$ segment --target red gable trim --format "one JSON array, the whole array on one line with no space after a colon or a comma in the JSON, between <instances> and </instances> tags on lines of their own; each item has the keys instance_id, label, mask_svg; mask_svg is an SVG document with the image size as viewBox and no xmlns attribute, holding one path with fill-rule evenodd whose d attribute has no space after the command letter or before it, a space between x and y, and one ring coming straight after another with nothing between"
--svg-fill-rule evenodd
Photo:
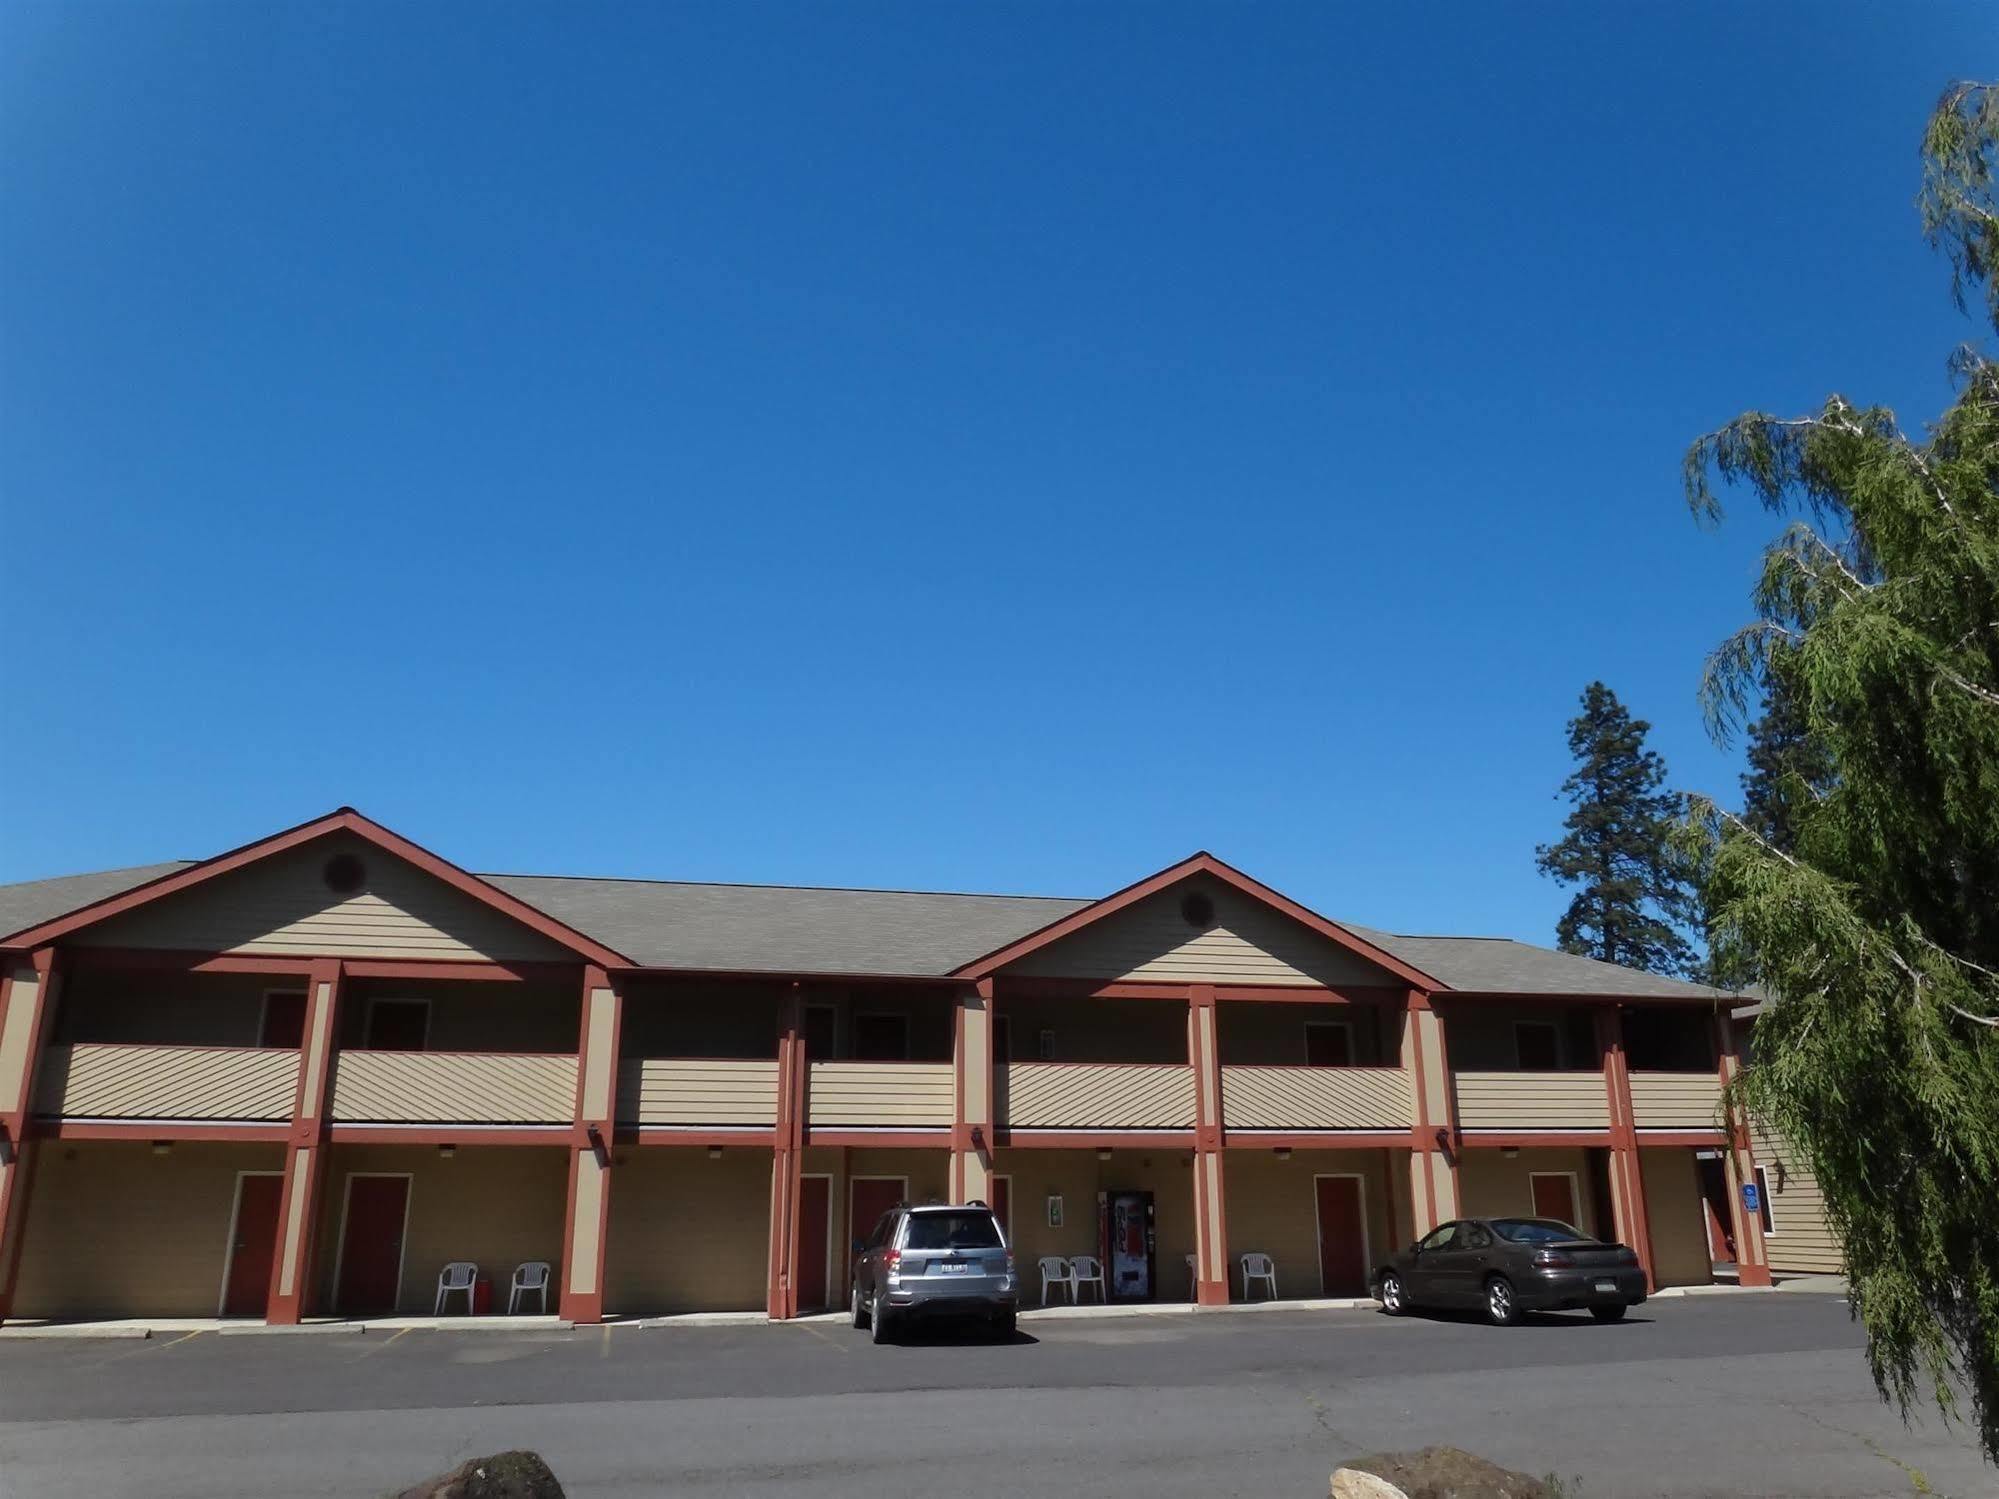
<instances>
[{"instance_id":1,"label":"red gable trim","mask_svg":"<svg viewBox=\"0 0 1999 1499\"><path fill-rule=\"evenodd\" d=\"M1388 971L1412 986L1435 993L1450 987L1203 851L955 970L953 977L972 979L986 977L1001 968L1199 873L1213 877L1297 922L1339 946Z\"/></svg>"},{"instance_id":2,"label":"red gable trim","mask_svg":"<svg viewBox=\"0 0 1999 1499\"><path fill-rule=\"evenodd\" d=\"M350 832L591 961L605 967L628 968L631 960L351 809L344 808L108 897L0 940L0 946L23 949L41 946L109 918L169 896L338 831Z\"/></svg>"}]
</instances>

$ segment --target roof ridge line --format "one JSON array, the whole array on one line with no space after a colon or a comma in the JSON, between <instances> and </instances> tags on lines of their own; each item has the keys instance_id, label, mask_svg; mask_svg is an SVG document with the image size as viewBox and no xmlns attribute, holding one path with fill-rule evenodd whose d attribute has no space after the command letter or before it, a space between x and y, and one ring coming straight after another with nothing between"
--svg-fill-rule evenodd
<instances>
[{"instance_id":1,"label":"roof ridge line","mask_svg":"<svg viewBox=\"0 0 1999 1499\"><path fill-rule=\"evenodd\" d=\"M692 888L808 891L813 892L918 895L937 896L943 898L1091 903L1100 897L1012 893L1006 892L937 890L906 887L886 887L666 879L652 877L535 873L519 871L472 871L478 878L487 880L512 878L674 886Z\"/></svg>"}]
</instances>

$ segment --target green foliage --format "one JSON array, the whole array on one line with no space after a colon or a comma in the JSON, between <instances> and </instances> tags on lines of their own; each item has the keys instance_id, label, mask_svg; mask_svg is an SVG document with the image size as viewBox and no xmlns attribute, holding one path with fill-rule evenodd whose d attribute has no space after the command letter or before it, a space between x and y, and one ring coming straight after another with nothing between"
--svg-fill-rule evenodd
<instances>
[{"instance_id":1,"label":"green foliage","mask_svg":"<svg viewBox=\"0 0 1999 1499\"><path fill-rule=\"evenodd\" d=\"M1764 731L1746 819L1697 803L1683 843L1706 870L1710 941L1721 972L1756 974L1775 999L1757 1022L1756 1057L1740 1085L1749 1110L1795 1145L1815 1173L1842 1244L1877 1386L1906 1409L1923 1389L1948 1413L1962 1383L1985 1454L1999 1459L1999 963L1999 368L1971 350L1952 359L1957 399L1922 440L1905 435L1890 412L1831 397L1817 414L1788 421L1753 412L1693 445L1686 467L1688 501L1698 519L1719 519L1713 477L1747 487L1768 509L1796 519L1768 549L1753 597L1757 618L1711 658L1702 688L1712 724L1724 737L1759 699L1784 717L1780 732ZM1999 224L1991 170L1999 137L1999 103L1988 86L1958 86L1945 94L1925 137L1924 228L1953 262L1956 295L1982 287L1999 326Z\"/></svg>"},{"instance_id":2,"label":"green foliage","mask_svg":"<svg viewBox=\"0 0 1999 1499\"><path fill-rule=\"evenodd\" d=\"M1692 892L1669 838L1682 809L1679 797L1662 789L1667 774L1662 757L1644 746L1649 723L1633 719L1608 686L1594 681L1582 693L1582 710L1567 726L1568 745L1577 765L1560 789L1572 804L1562 841L1536 849L1540 872L1564 884L1582 886L1556 926L1561 950L1658 973L1694 974L1699 961L1680 930L1691 910Z\"/></svg>"}]
</instances>

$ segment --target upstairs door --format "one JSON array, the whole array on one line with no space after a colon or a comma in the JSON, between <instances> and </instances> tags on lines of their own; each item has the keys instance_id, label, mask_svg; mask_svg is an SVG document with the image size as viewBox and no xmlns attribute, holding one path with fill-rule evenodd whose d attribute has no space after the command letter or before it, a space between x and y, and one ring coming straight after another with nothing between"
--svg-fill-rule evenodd
<instances>
[{"instance_id":1,"label":"upstairs door","mask_svg":"<svg viewBox=\"0 0 1999 1499\"><path fill-rule=\"evenodd\" d=\"M239 1176L221 1315L233 1317L260 1317L266 1314L276 1250L282 1183L281 1173L245 1173Z\"/></svg>"}]
</instances>

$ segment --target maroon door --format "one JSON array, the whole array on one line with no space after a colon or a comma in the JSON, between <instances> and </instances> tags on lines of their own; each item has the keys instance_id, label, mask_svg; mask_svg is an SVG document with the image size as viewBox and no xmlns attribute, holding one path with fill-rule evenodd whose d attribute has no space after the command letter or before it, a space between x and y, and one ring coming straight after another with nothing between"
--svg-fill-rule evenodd
<instances>
[{"instance_id":1,"label":"maroon door","mask_svg":"<svg viewBox=\"0 0 1999 1499\"><path fill-rule=\"evenodd\" d=\"M259 1041L260 1047L294 1049L302 1045L304 1033L306 997L302 992L289 993L272 993L266 996Z\"/></svg>"},{"instance_id":2,"label":"maroon door","mask_svg":"<svg viewBox=\"0 0 1999 1499\"><path fill-rule=\"evenodd\" d=\"M1316 1179L1317 1210L1323 1295L1332 1296L1358 1296L1367 1294L1368 1271L1364 1230L1362 1182L1358 1177L1323 1176Z\"/></svg>"},{"instance_id":3,"label":"maroon door","mask_svg":"<svg viewBox=\"0 0 1999 1499\"><path fill-rule=\"evenodd\" d=\"M224 1316L262 1316L266 1312L275 1256L282 1184L280 1175L247 1175L240 1177L223 1310Z\"/></svg>"},{"instance_id":4,"label":"maroon door","mask_svg":"<svg viewBox=\"0 0 1999 1499\"><path fill-rule=\"evenodd\" d=\"M399 1295L409 1182L407 1177L354 1175L348 1178L348 1193L336 1305L341 1313L351 1315L393 1311Z\"/></svg>"},{"instance_id":5,"label":"maroon door","mask_svg":"<svg viewBox=\"0 0 1999 1499\"><path fill-rule=\"evenodd\" d=\"M850 1240L865 1241L882 1215L902 1200L906 1189L903 1178L852 1178L850 1185Z\"/></svg>"},{"instance_id":6,"label":"maroon door","mask_svg":"<svg viewBox=\"0 0 1999 1499\"><path fill-rule=\"evenodd\" d=\"M1557 1174L1537 1173L1531 1179L1533 1210L1536 1217L1554 1219L1573 1226L1578 1225L1578 1214L1573 1179L1566 1173Z\"/></svg>"},{"instance_id":7,"label":"maroon door","mask_svg":"<svg viewBox=\"0 0 1999 1499\"><path fill-rule=\"evenodd\" d=\"M429 1005L422 1001L377 1001L369 1006L366 1035L366 1048L378 1050L419 1051L425 1049L429 1019Z\"/></svg>"},{"instance_id":8,"label":"maroon door","mask_svg":"<svg viewBox=\"0 0 1999 1499\"><path fill-rule=\"evenodd\" d=\"M1737 1260L1725 1167L1719 1157L1699 1157L1695 1163L1704 1204L1711 1262L1732 1265Z\"/></svg>"},{"instance_id":9,"label":"maroon door","mask_svg":"<svg viewBox=\"0 0 1999 1499\"><path fill-rule=\"evenodd\" d=\"M822 1309L829 1304L827 1283L830 1180L823 1176L804 1176L801 1181L797 1283L800 1311Z\"/></svg>"}]
</instances>

